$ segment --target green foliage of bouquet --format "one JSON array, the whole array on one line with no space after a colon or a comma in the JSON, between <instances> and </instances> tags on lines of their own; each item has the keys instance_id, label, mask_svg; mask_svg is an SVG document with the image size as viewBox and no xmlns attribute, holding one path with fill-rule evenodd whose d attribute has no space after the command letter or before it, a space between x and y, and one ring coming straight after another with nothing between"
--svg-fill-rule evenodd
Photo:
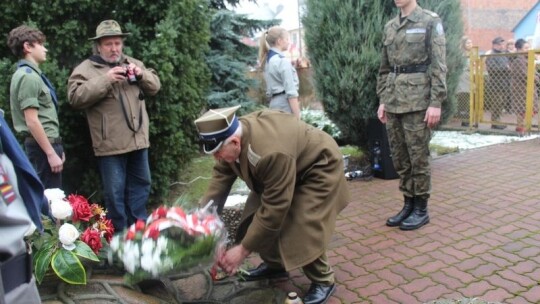
<instances>
[{"instance_id":1,"label":"green foliage of bouquet","mask_svg":"<svg viewBox=\"0 0 540 304\"><path fill-rule=\"evenodd\" d=\"M43 218L44 233L34 232L29 238L35 253L33 261L34 273L37 280L40 284L50 267L59 278L70 284L86 284L86 271L79 258L99 262L98 253L112 238L114 231L111 221L106 218L106 211L97 204L90 204L86 198L80 195L70 195L66 198L63 191L59 189L46 189L45 193L50 205L51 213L54 218Z\"/></svg>"},{"instance_id":2,"label":"green foliage of bouquet","mask_svg":"<svg viewBox=\"0 0 540 304\"><path fill-rule=\"evenodd\" d=\"M110 263L113 263L115 258L123 264L126 270L125 281L130 284L136 283L145 279L152 278L187 270L196 267L210 265L213 261L217 247L225 245L225 234L224 224L215 213L204 211L207 209L197 210L188 214L180 207L170 207L160 206L150 215L146 222L139 220L122 234L113 236L110 246Z\"/></svg>"}]
</instances>

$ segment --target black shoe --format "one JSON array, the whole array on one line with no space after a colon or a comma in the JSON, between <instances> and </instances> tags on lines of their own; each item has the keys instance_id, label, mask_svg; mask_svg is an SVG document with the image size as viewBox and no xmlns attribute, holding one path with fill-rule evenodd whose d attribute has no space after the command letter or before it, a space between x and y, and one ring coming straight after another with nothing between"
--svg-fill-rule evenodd
<instances>
[{"instance_id":1,"label":"black shoe","mask_svg":"<svg viewBox=\"0 0 540 304\"><path fill-rule=\"evenodd\" d=\"M304 298L304 304L322 304L326 303L335 290L337 285L333 284L331 285L327 285L312 283L307 293Z\"/></svg>"},{"instance_id":2,"label":"black shoe","mask_svg":"<svg viewBox=\"0 0 540 304\"><path fill-rule=\"evenodd\" d=\"M507 128L507 126L505 125L491 125L491 129L503 130Z\"/></svg>"},{"instance_id":3,"label":"black shoe","mask_svg":"<svg viewBox=\"0 0 540 304\"><path fill-rule=\"evenodd\" d=\"M257 267L253 269L248 269L244 275L242 277L244 281L251 281L267 279L273 279L286 278L290 275L282 268L270 268L267 264L263 262Z\"/></svg>"}]
</instances>

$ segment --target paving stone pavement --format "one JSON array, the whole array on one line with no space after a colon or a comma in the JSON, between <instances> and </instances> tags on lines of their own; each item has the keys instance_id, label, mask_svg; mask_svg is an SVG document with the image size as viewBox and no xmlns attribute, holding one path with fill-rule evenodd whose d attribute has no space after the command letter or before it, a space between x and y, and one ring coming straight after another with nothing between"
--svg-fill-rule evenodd
<instances>
[{"instance_id":1,"label":"paving stone pavement","mask_svg":"<svg viewBox=\"0 0 540 304\"><path fill-rule=\"evenodd\" d=\"M432 161L433 192L429 204L431 222L419 230L405 231L385 226L386 218L400 210L403 198L398 190L398 180L373 179L369 181L349 181L353 199L337 220L336 232L330 246L329 259L335 270L338 288L327 304L356 303L392 304L397 303L426 303L443 299L479 298L486 301L511 304L540 303L540 139L524 141L479 148L437 158ZM258 285L247 288L222 303L261 303L262 297L269 303L282 303L282 295L288 291L296 291L302 295L309 288L309 281L297 270L292 272L289 280L278 282L262 282ZM166 300L167 288L137 294L142 290L130 291L133 300L120 301L116 303L176 303ZM182 287L195 292L201 288L192 282ZM238 284L234 280L220 287L229 290ZM255 256L249 258L249 264L256 265L261 261ZM153 295L161 301L144 300ZM259 298L249 298L251 292L259 294ZM88 287L78 287L83 295ZM79 301L67 302L63 303L92 303ZM115 280L109 277L97 281ZM111 301L93 303L115 303ZM52 301L46 303L61 303Z\"/></svg>"}]
</instances>

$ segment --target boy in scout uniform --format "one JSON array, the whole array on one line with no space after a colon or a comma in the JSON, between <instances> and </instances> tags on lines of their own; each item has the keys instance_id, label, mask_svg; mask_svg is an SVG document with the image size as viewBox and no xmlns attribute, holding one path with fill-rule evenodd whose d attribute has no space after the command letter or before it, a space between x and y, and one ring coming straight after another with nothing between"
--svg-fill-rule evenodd
<instances>
[{"instance_id":1,"label":"boy in scout uniform","mask_svg":"<svg viewBox=\"0 0 540 304\"><path fill-rule=\"evenodd\" d=\"M253 280L286 277L291 269L301 268L312 283L304 298L305 304L325 303L335 290L334 272L328 262L326 250L335 226L336 216L347 204L350 198L343 172L342 155L335 141L327 134L301 121L287 113L269 110L260 111L238 118L235 113L240 106L209 111L195 121L205 153L213 155L217 162L214 167L213 176L208 189L201 201L202 205L212 200L221 212L231 187L238 176L245 182L251 191L248 197L236 238L240 243L224 253L217 263L228 273L234 275L245 258L252 252L258 252L264 262L243 277L247 280Z\"/></svg>"},{"instance_id":2,"label":"boy in scout uniform","mask_svg":"<svg viewBox=\"0 0 540 304\"><path fill-rule=\"evenodd\" d=\"M400 177L399 189L404 194L404 206L400 212L387 220L387 226L398 226L403 230L414 230L430 222L427 207L431 189L431 172L429 154L429 142L431 138L431 129L438 124L441 114L441 103L446 97L445 37L441 20L435 13L422 9L415 0L395 0L395 4L400 10L400 14L385 25L382 56L377 87L380 104L377 114L380 121L386 125L394 166Z\"/></svg>"},{"instance_id":3,"label":"boy in scout uniform","mask_svg":"<svg viewBox=\"0 0 540 304\"><path fill-rule=\"evenodd\" d=\"M27 155L38 174L45 188L62 188L62 173L65 156L60 136L57 110L58 102L55 90L38 66L46 60L45 35L37 29L23 25L12 30L8 37L8 45L14 54L20 59L17 65L17 69L12 77L10 89L10 102L13 124L16 131L25 135L24 145Z\"/></svg>"}]
</instances>

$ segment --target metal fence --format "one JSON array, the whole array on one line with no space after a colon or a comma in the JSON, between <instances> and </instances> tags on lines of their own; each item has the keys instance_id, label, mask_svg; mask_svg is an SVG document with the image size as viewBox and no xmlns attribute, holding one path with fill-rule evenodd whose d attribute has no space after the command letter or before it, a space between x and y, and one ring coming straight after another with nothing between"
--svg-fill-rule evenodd
<instances>
[{"instance_id":1,"label":"metal fence","mask_svg":"<svg viewBox=\"0 0 540 304\"><path fill-rule=\"evenodd\" d=\"M472 128L488 128L498 130L514 130L519 133L529 132L534 129L538 131L538 106L540 63L537 59L540 50L532 50L525 53L511 53L480 55L475 47L468 58L468 64L459 82L457 93L457 110L455 116L462 126Z\"/></svg>"}]
</instances>

